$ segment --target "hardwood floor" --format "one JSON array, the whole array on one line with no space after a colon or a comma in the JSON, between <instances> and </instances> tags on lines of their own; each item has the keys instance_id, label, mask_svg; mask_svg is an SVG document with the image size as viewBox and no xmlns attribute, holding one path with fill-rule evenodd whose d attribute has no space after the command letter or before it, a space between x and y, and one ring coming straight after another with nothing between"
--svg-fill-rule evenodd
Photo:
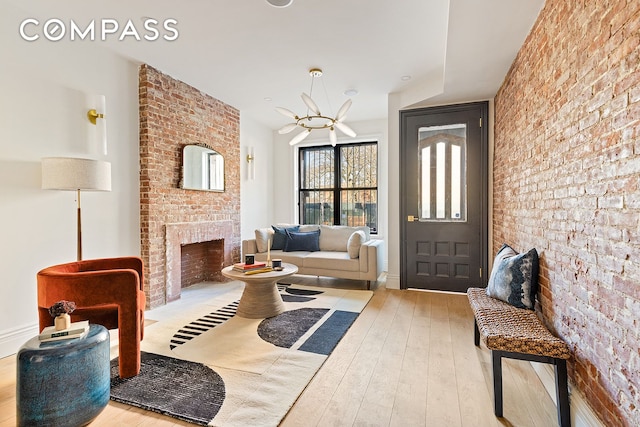
<instances>
[{"instance_id":1,"label":"hardwood floor","mask_svg":"<svg viewBox=\"0 0 640 427\"><path fill-rule=\"evenodd\" d=\"M504 418L498 420L493 414L492 383L490 352L484 347L474 347L472 314L465 295L386 289L383 283L375 289L373 298L300 397L282 422L282 427L315 426L528 426L557 426L555 405L527 361L503 360ZM115 402L111 402L90 426L191 426L191 424ZM0 359L0 427L16 425L15 392L15 356ZM296 276L292 282L347 288L366 288L361 282L324 279Z\"/></svg>"}]
</instances>

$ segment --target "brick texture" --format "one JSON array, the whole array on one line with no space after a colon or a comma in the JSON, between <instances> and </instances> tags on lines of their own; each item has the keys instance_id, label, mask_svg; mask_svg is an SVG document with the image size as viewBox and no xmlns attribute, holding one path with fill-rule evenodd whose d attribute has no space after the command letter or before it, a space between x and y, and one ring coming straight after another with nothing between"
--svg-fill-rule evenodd
<instances>
[{"instance_id":1,"label":"brick texture","mask_svg":"<svg viewBox=\"0 0 640 427\"><path fill-rule=\"evenodd\" d=\"M505 241L524 251L535 246L541 254L540 293L541 308L547 324L569 344L574 353L571 372L572 380L607 426L639 426L640 419L640 217L640 2L625 0L580 1L548 0L495 98L495 121L493 249Z\"/></svg>"},{"instance_id":2,"label":"brick texture","mask_svg":"<svg viewBox=\"0 0 640 427\"><path fill-rule=\"evenodd\" d=\"M225 280L221 273L221 268L224 263L224 252L223 247L224 241L221 239L204 242L182 245L181 249L181 286L182 288L205 281L221 281Z\"/></svg>"},{"instance_id":3,"label":"brick texture","mask_svg":"<svg viewBox=\"0 0 640 427\"><path fill-rule=\"evenodd\" d=\"M166 224L199 222L213 224L219 221L231 224L232 231L225 239L225 252L231 252L229 261L239 260L240 250L240 170L239 115L238 110L146 65L141 65L139 72L140 159L141 245L141 254L145 264L147 301L150 308L166 304L166 261L165 232ZM215 150L223 155L225 160L225 192L184 190L179 187L181 177L182 149L186 144L200 144Z\"/></svg>"}]
</instances>

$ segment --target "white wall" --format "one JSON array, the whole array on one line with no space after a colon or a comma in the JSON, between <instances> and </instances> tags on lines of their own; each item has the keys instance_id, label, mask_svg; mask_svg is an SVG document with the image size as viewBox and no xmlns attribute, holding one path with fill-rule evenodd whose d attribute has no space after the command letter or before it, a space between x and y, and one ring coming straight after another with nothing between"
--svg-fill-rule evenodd
<instances>
[{"instance_id":1,"label":"white wall","mask_svg":"<svg viewBox=\"0 0 640 427\"><path fill-rule=\"evenodd\" d=\"M328 132L317 131L311 135L301 143L292 148L289 144L292 134L280 135L274 132L273 154L277 172L273 178L274 190L273 194L274 206L274 213L272 222L263 222L263 227L276 223L295 223L299 222L297 207L298 200L297 189L298 147L328 144ZM338 144L343 143L378 141L378 201L379 209L378 216L379 226L377 238L385 240L385 246L388 246L389 222L389 210L394 208L390 206L388 197L389 189L388 185L390 169L387 161L388 155L388 124L386 119L356 122L348 122L348 124L357 134L357 138L338 137ZM389 251L385 247L385 258L389 256Z\"/></svg>"},{"instance_id":2,"label":"white wall","mask_svg":"<svg viewBox=\"0 0 640 427\"><path fill-rule=\"evenodd\" d=\"M273 134L272 130L244 116L241 111L240 126L240 132L241 198L241 236L242 240L255 238L254 230L274 223L274 203L273 192L275 187L274 182L274 175L282 173L281 165L274 161L273 150ZM252 180L248 178L248 167L247 156L249 147L253 147L254 153L254 166L255 174Z\"/></svg>"},{"instance_id":3,"label":"white wall","mask_svg":"<svg viewBox=\"0 0 640 427\"><path fill-rule=\"evenodd\" d=\"M94 43L37 42L29 43L19 38L16 27L26 15L3 3L0 7L0 77L0 209L0 270L3 274L0 292L4 307L0 315L0 357L15 353L22 344L37 333L36 273L43 267L76 260L76 200L74 192L41 190L40 158L47 156L89 157L109 161L112 165L112 193L82 193L83 258L135 255L140 254L139 211L138 96L137 65L109 53ZM101 155L96 147L88 146L85 93L104 94L107 102L108 156Z\"/></svg>"}]
</instances>

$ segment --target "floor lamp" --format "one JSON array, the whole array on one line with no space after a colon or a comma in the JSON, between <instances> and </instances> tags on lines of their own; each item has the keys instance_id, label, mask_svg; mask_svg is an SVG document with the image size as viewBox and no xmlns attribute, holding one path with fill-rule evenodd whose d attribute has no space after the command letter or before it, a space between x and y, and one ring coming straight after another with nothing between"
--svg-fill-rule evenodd
<instances>
[{"instance_id":1,"label":"floor lamp","mask_svg":"<svg viewBox=\"0 0 640 427\"><path fill-rule=\"evenodd\" d=\"M111 164L108 162L90 159L57 157L42 158L42 189L77 191L77 261L82 260L81 212L80 191L111 191Z\"/></svg>"}]
</instances>

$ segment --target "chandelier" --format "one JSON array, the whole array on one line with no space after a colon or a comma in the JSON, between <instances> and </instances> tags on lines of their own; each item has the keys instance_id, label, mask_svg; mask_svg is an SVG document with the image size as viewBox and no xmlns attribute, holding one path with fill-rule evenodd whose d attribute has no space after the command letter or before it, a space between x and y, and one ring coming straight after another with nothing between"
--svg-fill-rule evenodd
<instances>
[{"instance_id":1,"label":"chandelier","mask_svg":"<svg viewBox=\"0 0 640 427\"><path fill-rule=\"evenodd\" d=\"M317 68L313 68L308 71L311 77L311 87L308 95L302 92L301 97L307 108L306 116L299 116L290 110L280 107L276 107L276 111L296 121L284 126L278 130L279 134L286 134L291 132L298 127L304 129L294 137L289 143L292 146L302 141L314 130L329 129L329 138L332 146L335 146L337 141L336 128L349 137L355 137L356 133L348 126L343 121L352 103L350 98L343 104L334 117L323 115L315 101L311 97L313 93L314 79L323 75L322 70Z\"/></svg>"}]
</instances>

